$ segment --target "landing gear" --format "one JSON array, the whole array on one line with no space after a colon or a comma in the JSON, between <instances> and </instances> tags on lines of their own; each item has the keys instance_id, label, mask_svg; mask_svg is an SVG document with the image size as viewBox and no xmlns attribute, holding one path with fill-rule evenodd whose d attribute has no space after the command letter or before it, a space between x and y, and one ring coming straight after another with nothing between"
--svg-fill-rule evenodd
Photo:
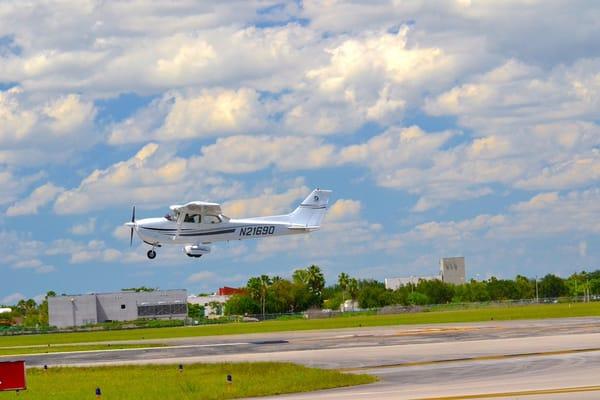
<instances>
[{"instance_id":1,"label":"landing gear","mask_svg":"<svg viewBox=\"0 0 600 400\"><path fill-rule=\"evenodd\" d=\"M147 257L150 259L154 259L156 256L156 251L155 253L154 249L152 249L147 252Z\"/></svg>"},{"instance_id":2,"label":"landing gear","mask_svg":"<svg viewBox=\"0 0 600 400\"><path fill-rule=\"evenodd\" d=\"M186 253L188 257L195 258L199 258L203 255L199 254L198 255Z\"/></svg>"}]
</instances>

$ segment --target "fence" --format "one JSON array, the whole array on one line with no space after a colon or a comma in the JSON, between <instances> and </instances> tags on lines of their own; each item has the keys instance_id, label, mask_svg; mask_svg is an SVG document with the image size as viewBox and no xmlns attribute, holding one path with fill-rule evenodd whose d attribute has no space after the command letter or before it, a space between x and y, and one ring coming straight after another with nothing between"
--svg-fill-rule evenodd
<instances>
[{"instance_id":1,"label":"fence","mask_svg":"<svg viewBox=\"0 0 600 400\"><path fill-rule=\"evenodd\" d=\"M481 308L488 307L513 307L537 304L576 303L591 302L600 302L600 295L591 295L589 296L546 298L477 302L421 305L392 305L379 308L365 309L359 309L348 311L313 309L302 312L269 314L255 314L224 316L214 319L204 319L197 321L188 318L187 320L160 321L146 320L88 326L65 329L50 327L43 328L7 327L0 326L0 336L71 332L78 332L112 330L141 329L152 327L168 327L186 325L190 326L218 324L237 322L245 322L292 319L314 319L344 317L349 317L359 315L387 315L434 311L444 311Z\"/></svg>"}]
</instances>

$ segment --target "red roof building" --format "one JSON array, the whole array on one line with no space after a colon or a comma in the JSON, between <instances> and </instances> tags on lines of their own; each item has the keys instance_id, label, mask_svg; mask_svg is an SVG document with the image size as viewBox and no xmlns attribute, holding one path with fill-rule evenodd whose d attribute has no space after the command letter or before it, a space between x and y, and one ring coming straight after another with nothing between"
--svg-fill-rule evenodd
<instances>
[{"instance_id":1,"label":"red roof building","mask_svg":"<svg viewBox=\"0 0 600 400\"><path fill-rule=\"evenodd\" d=\"M222 296L228 296L236 294L243 294L244 290L242 289L229 287L225 286L226 287L219 288L217 294L217 295Z\"/></svg>"}]
</instances>

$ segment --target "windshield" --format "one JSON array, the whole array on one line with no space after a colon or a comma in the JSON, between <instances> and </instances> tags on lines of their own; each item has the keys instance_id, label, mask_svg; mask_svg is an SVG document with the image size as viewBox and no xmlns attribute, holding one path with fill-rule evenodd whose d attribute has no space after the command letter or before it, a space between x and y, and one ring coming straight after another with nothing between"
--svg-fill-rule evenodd
<instances>
[{"instance_id":1,"label":"windshield","mask_svg":"<svg viewBox=\"0 0 600 400\"><path fill-rule=\"evenodd\" d=\"M177 219L177 213L174 211L172 211L168 213L163 217L166 219L170 221L176 221Z\"/></svg>"}]
</instances>

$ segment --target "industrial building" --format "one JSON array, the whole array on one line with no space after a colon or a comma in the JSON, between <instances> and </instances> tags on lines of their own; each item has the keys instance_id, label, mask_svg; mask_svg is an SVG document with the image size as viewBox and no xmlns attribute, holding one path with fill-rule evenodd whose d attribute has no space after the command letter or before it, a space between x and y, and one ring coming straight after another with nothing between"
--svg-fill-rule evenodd
<instances>
[{"instance_id":1,"label":"industrial building","mask_svg":"<svg viewBox=\"0 0 600 400\"><path fill-rule=\"evenodd\" d=\"M466 279L465 257L452 257L450 258L442 258L440 261L440 275L443 282L449 283L457 285L464 284Z\"/></svg>"},{"instance_id":2,"label":"industrial building","mask_svg":"<svg viewBox=\"0 0 600 400\"><path fill-rule=\"evenodd\" d=\"M402 286L410 284L416 285L421 280L440 280L447 283L459 285L465 283L466 279L465 257L452 257L450 258L444 258L440 259L440 270L439 275L431 276L413 276L405 277L385 278L385 285L386 289L395 290Z\"/></svg>"},{"instance_id":3,"label":"industrial building","mask_svg":"<svg viewBox=\"0 0 600 400\"><path fill-rule=\"evenodd\" d=\"M66 295L48 298L49 325L60 328L87 325L111 321L132 321L138 319L185 319L187 315L187 290L160 290L145 292L125 291L121 292L78 295Z\"/></svg>"}]
</instances>

